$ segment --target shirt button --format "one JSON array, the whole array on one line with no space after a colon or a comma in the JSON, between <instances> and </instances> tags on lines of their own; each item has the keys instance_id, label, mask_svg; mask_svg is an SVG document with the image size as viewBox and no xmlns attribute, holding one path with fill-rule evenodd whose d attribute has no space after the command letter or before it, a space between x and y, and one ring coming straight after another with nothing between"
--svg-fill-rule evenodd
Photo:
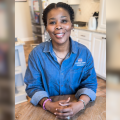
<instances>
[{"instance_id":1,"label":"shirt button","mask_svg":"<svg viewBox=\"0 0 120 120\"><path fill-rule=\"evenodd\" d=\"M60 86L63 87L63 85Z\"/></svg>"},{"instance_id":2,"label":"shirt button","mask_svg":"<svg viewBox=\"0 0 120 120\"><path fill-rule=\"evenodd\" d=\"M63 76L63 73L62 74Z\"/></svg>"}]
</instances>

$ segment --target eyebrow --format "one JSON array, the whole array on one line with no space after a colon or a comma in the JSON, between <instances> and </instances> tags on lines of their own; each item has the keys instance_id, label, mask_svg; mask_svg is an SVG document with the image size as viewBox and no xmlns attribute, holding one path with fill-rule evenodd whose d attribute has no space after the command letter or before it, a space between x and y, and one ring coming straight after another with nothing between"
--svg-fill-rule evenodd
<instances>
[{"instance_id":1,"label":"eyebrow","mask_svg":"<svg viewBox=\"0 0 120 120\"><path fill-rule=\"evenodd\" d=\"M56 18L51 18L48 20L54 20ZM66 16L61 16L61 18L68 17Z\"/></svg>"}]
</instances>

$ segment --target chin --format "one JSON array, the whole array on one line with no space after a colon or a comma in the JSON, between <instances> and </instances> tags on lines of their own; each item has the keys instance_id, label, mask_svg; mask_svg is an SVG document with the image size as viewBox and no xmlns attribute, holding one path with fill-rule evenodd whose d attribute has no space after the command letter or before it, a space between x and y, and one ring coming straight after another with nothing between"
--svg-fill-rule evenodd
<instances>
[{"instance_id":1,"label":"chin","mask_svg":"<svg viewBox=\"0 0 120 120\"><path fill-rule=\"evenodd\" d=\"M65 39L56 39L55 42L59 44L63 44L67 42L67 40Z\"/></svg>"}]
</instances>

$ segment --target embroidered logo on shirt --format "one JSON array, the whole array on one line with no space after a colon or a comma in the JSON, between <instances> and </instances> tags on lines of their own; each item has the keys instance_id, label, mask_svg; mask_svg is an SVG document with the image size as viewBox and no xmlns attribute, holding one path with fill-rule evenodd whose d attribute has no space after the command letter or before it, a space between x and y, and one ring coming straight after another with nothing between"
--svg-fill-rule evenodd
<instances>
[{"instance_id":1,"label":"embroidered logo on shirt","mask_svg":"<svg viewBox=\"0 0 120 120\"><path fill-rule=\"evenodd\" d=\"M82 62L82 61L81 57L79 60L78 58L78 62Z\"/></svg>"},{"instance_id":2,"label":"embroidered logo on shirt","mask_svg":"<svg viewBox=\"0 0 120 120\"><path fill-rule=\"evenodd\" d=\"M77 62L75 64L78 66L83 66L87 63L85 62L81 62L83 61L82 58L79 58Z\"/></svg>"}]
</instances>

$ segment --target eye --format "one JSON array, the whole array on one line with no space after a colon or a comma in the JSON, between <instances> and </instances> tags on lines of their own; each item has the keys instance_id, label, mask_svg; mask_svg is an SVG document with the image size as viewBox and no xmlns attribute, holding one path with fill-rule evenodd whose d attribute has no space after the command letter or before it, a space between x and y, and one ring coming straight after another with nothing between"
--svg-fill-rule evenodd
<instances>
[{"instance_id":1,"label":"eye","mask_svg":"<svg viewBox=\"0 0 120 120\"><path fill-rule=\"evenodd\" d=\"M62 23L67 23L67 20L62 20Z\"/></svg>"},{"instance_id":2,"label":"eye","mask_svg":"<svg viewBox=\"0 0 120 120\"><path fill-rule=\"evenodd\" d=\"M51 24L55 24L55 22L53 21L51 22L49 23Z\"/></svg>"}]
</instances>

